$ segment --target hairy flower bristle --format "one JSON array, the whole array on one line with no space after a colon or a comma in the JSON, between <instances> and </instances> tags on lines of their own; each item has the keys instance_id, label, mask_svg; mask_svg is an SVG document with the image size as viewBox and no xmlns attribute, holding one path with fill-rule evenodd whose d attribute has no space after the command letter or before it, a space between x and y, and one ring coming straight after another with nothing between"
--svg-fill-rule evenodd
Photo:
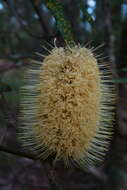
<instances>
[{"instance_id":1,"label":"hairy flower bristle","mask_svg":"<svg viewBox=\"0 0 127 190\"><path fill-rule=\"evenodd\" d=\"M86 164L93 164L102 160L105 154L111 138L113 130L112 122L113 120L113 104L115 97L113 90L113 85L111 82L111 75L107 65L98 64L96 59L91 50L84 47L76 46L74 47L58 48L56 47L51 51L49 55L44 58L43 63L39 62L29 70L26 75L26 83L22 88L21 92L22 96L21 105L21 118L23 125L22 136L25 145L32 147L38 152L40 158L45 159L51 155L55 155L55 160L60 159L64 160L65 164L69 164L69 161L73 161L83 167L88 165Z\"/></svg>"}]
</instances>

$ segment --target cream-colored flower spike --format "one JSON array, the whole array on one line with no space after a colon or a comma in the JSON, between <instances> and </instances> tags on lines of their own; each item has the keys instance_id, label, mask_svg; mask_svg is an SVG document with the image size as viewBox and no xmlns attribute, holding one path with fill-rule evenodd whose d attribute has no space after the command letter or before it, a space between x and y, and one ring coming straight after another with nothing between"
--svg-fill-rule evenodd
<instances>
[{"instance_id":1,"label":"cream-colored flower spike","mask_svg":"<svg viewBox=\"0 0 127 190\"><path fill-rule=\"evenodd\" d=\"M94 164L102 160L107 150L113 131L113 106L115 97L114 92L114 87L111 81L111 74L108 68L107 64L99 64L96 59L91 50L84 47L75 46L73 47L67 47L53 48L49 55L45 57L42 63L39 62L30 68L25 76L25 84L21 90L21 109L22 131L20 135L24 141L24 145L31 147L37 152L41 159L45 159L53 155L55 161L61 159L63 160L66 165L73 162L83 167Z\"/></svg>"}]
</instances>

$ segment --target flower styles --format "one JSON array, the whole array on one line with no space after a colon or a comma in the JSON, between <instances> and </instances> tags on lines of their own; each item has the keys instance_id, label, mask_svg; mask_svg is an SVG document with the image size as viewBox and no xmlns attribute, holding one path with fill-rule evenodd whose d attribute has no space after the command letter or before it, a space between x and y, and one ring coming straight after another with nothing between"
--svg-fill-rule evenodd
<instances>
[{"instance_id":1,"label":"flower styles","mask_svg":"<svg viewBox=\"0 0 127 190\"><path fill-rule=\"evenodd\" d=\"M33 148L38 154L41 159L46 159L51 155L55 156L54 160L63 160L66 165L70 162L73 162L84 168L102 160L107 150L113 131L113 106L115 98L114 90L114 86L111 81L111 74L107 64L98 63L97 60L92 51L84 47L77 46L71 47L67 46L67 47L53 48L49 55L45 56L43 62L39 62L33 66L27 72L25 76L25 84L21 90L22 99L21 100L21 113L22 129L21 136L25 145Z\"/></svg>"}]
</instances>

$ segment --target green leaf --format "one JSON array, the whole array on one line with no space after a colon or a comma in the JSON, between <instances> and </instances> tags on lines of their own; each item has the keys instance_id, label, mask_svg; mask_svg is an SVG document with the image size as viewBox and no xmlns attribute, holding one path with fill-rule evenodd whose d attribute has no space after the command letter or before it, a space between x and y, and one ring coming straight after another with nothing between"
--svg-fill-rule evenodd
<instances>
[{"instance_id":1,"label":"green leaf","mask_svg":"<svg viewBox=\"0 0 127 190\"><path fill-rule=\"evenodd\" d=\"M95 23L92 17L87 11L85 7L84 1L82 0L77 0L77 3L79 7L82 11L84 16L83 19L84 20L89 22L93 28L94 30L95 28Z\"/></svg>"},{"instance_id":2,"label":"green leaf","mask_svg":"<svg viewBox=\"0 0 127 190\"><path fill-rule=\"evenodd\" d=\"M123 78L121 78L113 80L114 83L127 83L127 77Z\"/></svg>"},{"instance_id":3,"label":"green leaf","mask_svg":"<svg viewBox=\"0 0 127 190\"><path fill-rule=\"evenodd\" d=\"M53 13L53 15L56 19L57 27L61 34L64 40L68 43L73 43L74 39L73 38L73 34L71 28L71 26L65 15L64 10L62 3L57 0L43 0L43 1L49 10Z\"/></svg>"},{"instance_id":4,"label":"green leaf","mask_svg":"<svg viewBox=\"0 0 127 190\"><path fill-rule=\"evenodd\" d=\"M125 67L121 69L119 70L124 72L125 71L127 71L127 67Z\"/></svg>"}]
</instances>

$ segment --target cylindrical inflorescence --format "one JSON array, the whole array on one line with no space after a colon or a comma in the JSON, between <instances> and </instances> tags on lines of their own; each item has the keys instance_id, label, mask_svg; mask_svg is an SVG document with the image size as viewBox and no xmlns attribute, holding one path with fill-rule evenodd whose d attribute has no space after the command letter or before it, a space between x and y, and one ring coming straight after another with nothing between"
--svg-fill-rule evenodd
<instances>
[{"instance_id":1,"label":"cylindrical inflorescence","mask_svg":"<svg viewBox=\"0 0 127 190\"><path fill-rule=\"evenodd\" d=\"M20 115L22 124L22 128L20 136L23 140L25 146L31 147L37 152L41 159L45 159L53 155L55 160L63 160L66 165L70 162L76 163L82 167L86 167L102 160L107 150L113 131L113 119L114 115L113 111L114 107L113 106L115 98L114 89L112 82L111 72L110 71L107 64L98 63L97 60L92 51L84 47L76 46L72 47L67 47L53 48L49 55L44 58L43 63L39 62L30 68L25 75L25 84L21 90L21 113Z\"/></svg>"}]
</instances>

